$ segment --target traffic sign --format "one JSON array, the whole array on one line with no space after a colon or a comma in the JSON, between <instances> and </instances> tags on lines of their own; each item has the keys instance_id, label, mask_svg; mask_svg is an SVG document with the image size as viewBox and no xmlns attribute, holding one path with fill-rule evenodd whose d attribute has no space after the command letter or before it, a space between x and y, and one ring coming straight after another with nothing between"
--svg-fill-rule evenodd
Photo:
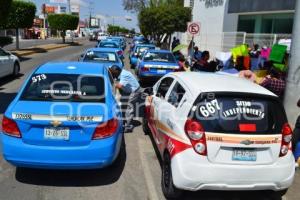
<instances>
[{"instance_id":1,"label":"traffic sign","mask_svg":"<svg viewBox=\"0 0 300 200\"><path fill-rule=\"evenodd\" d=\"M198 22L190 22L188 25L188 32L193 36L199 35L200 31L200 23Z\"/></svg>"}]
</instances>

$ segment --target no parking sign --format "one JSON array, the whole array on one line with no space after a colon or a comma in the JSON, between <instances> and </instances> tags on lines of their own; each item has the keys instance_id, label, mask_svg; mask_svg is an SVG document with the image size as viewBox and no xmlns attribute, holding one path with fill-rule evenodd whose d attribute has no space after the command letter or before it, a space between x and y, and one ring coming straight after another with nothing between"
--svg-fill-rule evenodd
<instances>
[{"instance_id":1,"label":"no parking sign","mask_svg":"<svg viewBox=\"0 0 300 200\"><path fill-rule=\"evenodd\" d=\"M188 30L187 30L189 33L190 34L193 36L199 35L200 31L200 22L192 22L188 23Z\"/></svg>"}]
</instances>

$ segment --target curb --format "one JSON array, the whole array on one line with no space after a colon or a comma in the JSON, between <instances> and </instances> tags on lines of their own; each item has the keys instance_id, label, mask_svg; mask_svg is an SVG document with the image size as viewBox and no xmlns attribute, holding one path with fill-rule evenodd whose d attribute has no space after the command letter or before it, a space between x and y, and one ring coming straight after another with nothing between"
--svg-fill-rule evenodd
<instances>
[{"instance_id":1,"label":"curb","mask_svg":"<svg viewBox=\"0 0 300 200\"><path fill-rule=\"evenodd\" d=\"M73 45L67 44L63 44L57 45L49 44L48 46L50 47L46 47L46 45L37 46L29 48L27 51L25 49L24 52L20 51L10 51L14 54L18 56L26 56L35 54L40 53L46 53L43 51L48 51L58 49L64 48L72 46ZM76 45L80 45L82 43L75 43ZM52 45L54 46L49 46Z\"/></svg>"}]
</instances>

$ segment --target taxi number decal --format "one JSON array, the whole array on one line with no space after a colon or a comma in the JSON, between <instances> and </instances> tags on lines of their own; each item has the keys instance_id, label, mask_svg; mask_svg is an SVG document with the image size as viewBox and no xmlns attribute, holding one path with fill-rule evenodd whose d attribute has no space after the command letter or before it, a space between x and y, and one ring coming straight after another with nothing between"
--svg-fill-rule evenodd
<instances>
[{"instance_id":1,"label":"taxi number decal","mask_svg":"<svg viewBox=\"0 0 300 200\"><path fill-rule=\"evenodd\" d=\"M205 105L201 106L200 105L200 110L201 114L205 117L209 117L211 115L209 114L214 114L216 111L221 109L217 100L217 99L214 100L210 102L207 102Z\"/></svg>"},{"instance_id":2,"label":"taxi number decal","mask_svg":"<svg viewBox=\"0 0 300 200\"><path fill-rule=\"evenodd\" d=\"M33 119L32 118L32 116L33 115L29 114L15 113L13 113L13 119L29 120Z\"/></svg>"},{"instance_id":3,"label":"taxi number decal","mask_svg":"<svg viewBox=\"0 0 300 200\"><path fill-rule=\"evenodd\" d=\"M34 83L39 82L48 78L47 77L45 74L42 74L32 77L32 82Z\"/></svg>"}]
</instances>

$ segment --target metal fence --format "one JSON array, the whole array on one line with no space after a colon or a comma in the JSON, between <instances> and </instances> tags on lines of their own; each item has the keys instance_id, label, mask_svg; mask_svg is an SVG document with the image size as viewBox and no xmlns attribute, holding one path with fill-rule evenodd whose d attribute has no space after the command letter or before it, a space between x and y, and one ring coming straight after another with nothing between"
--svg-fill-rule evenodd
<instances>
[{"instance_id":1,"label":"metal fence","mask_svg":"<svg viewBox=\"0 0 300 200\"><path fill-rule=\"evenodd\" d=\"M196 36L194 40L196 45L200 47L201 50L209 50L213 56L217 51L220 51L227 52L234 47L238 45L245 44L247 44L252 47L253 44L258 44L260 47L265 46L270 47L275 44L281 39L291 39L293 35L289 34L263 34L240 32L224 32L222 33L212 33L202 34L198 36ZM187 36L187 44L189 44L191 37Z\"/></svg>"}]
</instances>

